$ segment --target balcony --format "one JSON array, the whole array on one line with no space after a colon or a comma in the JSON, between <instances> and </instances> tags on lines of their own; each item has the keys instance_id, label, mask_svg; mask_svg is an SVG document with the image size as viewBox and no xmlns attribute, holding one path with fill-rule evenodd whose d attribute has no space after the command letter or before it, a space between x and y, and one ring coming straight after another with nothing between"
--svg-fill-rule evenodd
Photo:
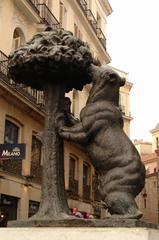
<instances>
[{"instance_id":1,"label":"balcony","mask_svg":"<svg viewBox=\"0 0 159 240\"><path fill-rule=\"evenodd\" d=\"M8 59L7 55L5 55L0 49L0 76L4 78L7 78L7 73Z\"/></svg>"},{"instance_id":2,"label":"balcony","mask_svg":"<svg viewBox=\"0 0 159 240\"><path fill-rule=\"evenodd\" d=\"M79 197L78 192L78 181L74 179L73 180L70 176L69 181L69 189L67 191L67 197L69 197L74 199L78 199L78 195Z\"/></svg>"},{"instance_id":3,"label":"balcony","mask_svg":"<svg viewBox=\"0 0 159 240\"><path fill-rule=\"evenodd\" d=\"M32 17L30 18L37 23L42 23L50 26L54 29L56 29L60 27L60 24L48 7L46 4L42 3L42 1L40 0L21 0L19 1L15 1L15 2L28 17Z\"/></svg>"},{"instance_id":4,"label":"balcony","mask_svg":"<svg viewBox=\"0 0 159 240\"><path fill-rule=\"evenodd\" d=\"M98 38L100 42L106 51L106 38L101 29L101 28L98 27L98 25L97 21L94 16L91 10L89 8L88 10L87 2L84 0L77 0L78 3L86 17L93 30Z\"/></svg>"},{"instance_id":5,"label":"balcony","mask_svg":"<svg viewBox=\"0 0 159 240\"><path fill-rule=\"evenodd\" d=\"M40 110L43 110L44 106L44 98L43 93L42 91L38 91L29 87L24 86L23 84L19 84L15 83L12 79L8 78L7 74L8 64L8 58L0 49L0 75L1 81L5 83L6 85L10 87L15 91L19 92L20 93L24 96L30 101L36 105Z\"/></svg>"},{"instance_id":6,"label":"balcony","mask_svg":"<svg viewBox=\"0 0 159 240\"><path fill-rule=\"evenodd\" d=\"M29 4L33 7L35 11L37 11L38 14L39 12L38 5L39 5L41 1L39 0L27 0Z\"/></svg>"},{"instance_id":7,"label":"balcony","mask_svg":"<svg viewBox=\"0 0 159 240\"><path fill-rule=\"evenodd\" d=\"M50 26L54 29L60 28L60 23L58 21L47 6L46 4L39 4L37 5L39 12L40 16L43 24L44 22L45 24Z\"/></svg>"},{"instance_id":8,"label":"balcony","mask_svg":"<svg viewBox=\"0 0 159 240\"><path fill-rule=\"evenodd\" d=\"M1 162L0 166L3 171L19 176L23 175L22 174L22 161L20 160L14 160L10 159L8 160L1 160Z\"/></svg>"}]
</instances>

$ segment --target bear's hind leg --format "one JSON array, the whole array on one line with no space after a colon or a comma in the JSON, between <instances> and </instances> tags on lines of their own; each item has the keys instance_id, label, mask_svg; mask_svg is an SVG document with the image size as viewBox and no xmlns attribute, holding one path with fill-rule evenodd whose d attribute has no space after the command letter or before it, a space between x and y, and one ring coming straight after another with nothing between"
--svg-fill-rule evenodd
<instances>
[{"instance_id":1,"label":"bear's hind leg","mask_svg":"<svg viewBox=\"0 0 159 240\"><path fill-rule=\"evenodd\" d=\"M109 212L112 216L110 217L117 218L134 219L138 219L142 217L142 213L139 210L133 196L131 194L123 192L119 192L115 191L116 192L108 193L104 201Z\"/></svg>"}]
</instances>

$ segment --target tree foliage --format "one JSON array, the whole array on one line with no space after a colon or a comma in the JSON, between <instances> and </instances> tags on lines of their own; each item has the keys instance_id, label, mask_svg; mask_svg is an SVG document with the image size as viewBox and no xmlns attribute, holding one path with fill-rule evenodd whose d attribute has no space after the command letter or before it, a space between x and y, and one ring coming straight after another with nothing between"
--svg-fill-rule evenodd
<instances>
[{"instance_id":1,"label":"tree foliage","mask_svg":"<svg viewBox=\"0 0 159 240\"><path fill-rule=\"evenodd\" d=\"M47 81L53 81L53 85L58 81L65 85L66 92L70 91L73 88L80 90L82 89L84 85L91 82L91 78L89 72L89 67L93 62L93 58L90 51L88 45L79 39L73 36L73 35L70 31L66 31L62 29L52 30L51 28L47 28L45 31L37 34L28 42L13 52L9 57L9 74L16 82L24 84L38 90L42 90Z\"/></svg>"}]
</instances>

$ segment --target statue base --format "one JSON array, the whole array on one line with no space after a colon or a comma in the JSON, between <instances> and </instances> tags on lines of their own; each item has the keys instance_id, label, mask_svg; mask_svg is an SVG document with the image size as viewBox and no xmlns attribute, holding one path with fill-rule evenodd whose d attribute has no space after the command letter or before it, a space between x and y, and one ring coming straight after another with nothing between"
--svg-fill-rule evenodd
<instances>
[{"instance_id":1,"label":"statue base","mask_svg":"<svg viewBox=\"0 0 159 240\"><path fill-rule=\"evenodd\" d=\"M46 227L42 228L37 227L29 228L1 228L0 233L0 239L11 240L53 240L51 239L58 240L67 240L65 239L74 240L107 240L105 239L112 240L123 240L127 239L136 240L158 240L159 238L159 230L150 228L138 227L133 227L129 228L132 223L127 227L96 227L82 228L84 227L78 228L72 228L54 227L50 228ZM47 225L49 225L48 222Z\"/></svg>"},{"instance_id":2,"label":"statue base","mask_svg":"<svg viewBox=\"0 0 159 240\"><path fill-rule=\"evenodd\" d=\"M159 225L144 222L139 220L133 219L116 219L112 218L100 219L85 219L75 218L54 220L48 219L50 220L36 219L30 219L32 218L25 220L13 221L9 221L8 223L8 227L80 227L84 228L88 227L103 228L101 227L107 228L111 227L120 228L132 228L137 227L148 228L159 229Z\"/></svg>"}]
</instances>

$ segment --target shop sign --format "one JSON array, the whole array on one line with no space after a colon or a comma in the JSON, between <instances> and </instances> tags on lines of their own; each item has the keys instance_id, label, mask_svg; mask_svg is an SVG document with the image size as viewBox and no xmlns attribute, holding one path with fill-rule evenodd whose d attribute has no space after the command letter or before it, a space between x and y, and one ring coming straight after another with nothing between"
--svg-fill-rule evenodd
<instances>
[{"instance_id":1,"label":"shop sign","mask_svg":"<svg viewBox=\"0 0 159 240\"><path fill-rule=\"evenodd\" d=\"M20 160L25 159L25 155L26 145L24 144L0 144L0 160L4 160L8 159L13 160Z\"/></svg>"}]
</instances>

